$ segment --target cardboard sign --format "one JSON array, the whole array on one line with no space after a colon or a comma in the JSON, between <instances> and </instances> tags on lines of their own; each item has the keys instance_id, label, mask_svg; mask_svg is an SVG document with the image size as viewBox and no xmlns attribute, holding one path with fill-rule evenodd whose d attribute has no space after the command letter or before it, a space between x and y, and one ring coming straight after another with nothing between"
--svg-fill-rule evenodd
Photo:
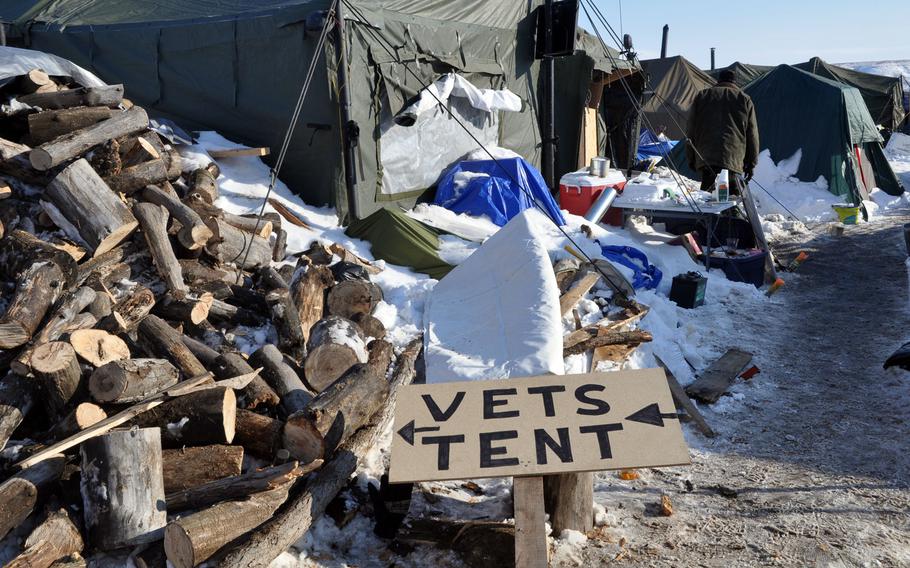
<instances>
[{"instance_id":1,"label":"cardboard sign","mask_svg":"<svg viewBox=\"0 0 910 568\"><path fill-rule=\"evenodd\" d=\"M690 460L666 378L662 369L641 370L559 376L555 375L492 381L459 382L406 386L401 393L397 402L389 481L404 482L529 475L690 464Z\"/></svg>"}]
</instances>

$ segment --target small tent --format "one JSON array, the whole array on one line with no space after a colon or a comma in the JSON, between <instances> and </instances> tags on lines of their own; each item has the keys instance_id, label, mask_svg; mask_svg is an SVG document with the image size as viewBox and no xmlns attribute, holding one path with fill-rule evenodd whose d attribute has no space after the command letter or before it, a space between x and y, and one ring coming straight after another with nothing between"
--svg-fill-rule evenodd
<instances>
[{"instance_id":1,"label":"small tent","mask_svg":"<svg viewBox=\"0 0 910 568\"><path fill-rule=\"evenodd\" d=\"M716 81L682 56L641 61L641 66L648 79L643 110L644 126L658 134L662 132L671 140L679 140L686 137L684 130L687 123L691 104L698 92L714 85Z\"/></svg>"},{"instance_id":2,"label":"small tent","mask_svg":"<svg viewBox=\"0 0 910 568\"><path fill-rule=\"evenodd\" d=\"M746 64L738 61L726 67L712 70L706 71L714 80L719 80L720 73L728 70L733 72L735 77L734 82L737 86L743 87L752 81L760 77L774 69L774 66L766 66Z\"/></svg>"},{"instance_id":3,"label":"small tent","mask_svg":"<svg viewBox=\"0 0 910 568\"><path fill-rule=\"evenodd\" d=\"M795 65L795 67L822 77L857 88L866 104L875 124L881 125L890 130L899 130L905 119L903 106L903 85L900 77L889 77L861 72L830 64L817 57L813 58L807 62Z\"/></svg>"}]
</instances>

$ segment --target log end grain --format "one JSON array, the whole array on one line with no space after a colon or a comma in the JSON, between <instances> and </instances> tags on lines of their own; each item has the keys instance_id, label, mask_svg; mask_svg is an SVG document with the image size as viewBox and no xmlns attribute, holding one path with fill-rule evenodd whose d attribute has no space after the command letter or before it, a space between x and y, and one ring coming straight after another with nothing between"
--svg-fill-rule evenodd
<instances>
[{"instance_id":1,"label":"log end grain","mask_svg":"<svg viewBox=\"0 0 910 568\"><path fill-rule=\"evenodd\" d=\"M97 257L114 248L126 239L138 226L138 221L133 220L125 223L115 229L104 238L98 245L93 254L93 257Z\"/></svg>"},{"instance_id":2,"label":"log end grain","mask_svg":"<svg viewBox=\"0 0 910 568\"><path fill-rule=\"evenodd\" d=\"M186 531L179 523L171 522L166 526L165 531L164 544L167 560L176 568L192 568L198 564L195 558L194 549L190 535Z\"/></svg>"},{"instance_id":3,"label":"log end grain","mask_svg":"<svg viewBox=\"0 0 910 568\"><path fill-rule=\"evenodd\" d=\"M313 423L302 414L298 414L288 418L284 426L282 440L283 448L289 451L291 459L297 460L303 466L323 457L325 452L325 443L322 435Z\"/></svg>"},{"instance_id":4,"label":"log end grain","mask_svg":"<svg viewBox=\"0 0 910 568\"><path fill-rule=\"evenodd\" d=\"M111 362L130 358L129 348L123 340L105 331L96 329L75 330L70 336L69 342L80 357L94 366L99 367Z\"/></svg>"},{"instance_id":5,"label":"log end grain","mask_svg":"<svg viewBox=\"0 0 910 568\"><path fill-rule=\"evenodd\" d=\"M17 322L0 323L0 349L12 349L23 345L29 341L30 335L23 325Z\"/></svg>"}]
</instances>

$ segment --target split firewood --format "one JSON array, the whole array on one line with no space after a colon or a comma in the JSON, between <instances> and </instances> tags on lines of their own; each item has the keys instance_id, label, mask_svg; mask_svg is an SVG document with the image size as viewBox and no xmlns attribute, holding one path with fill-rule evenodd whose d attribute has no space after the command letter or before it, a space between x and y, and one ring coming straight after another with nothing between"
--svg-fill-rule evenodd
<instances>
[{"instance_id":1,"label":"split firewood","mask_svg":"<svg viewBox=\"0 0 910 568\"><path fill-rule=\"evenodd\" d=\"M46 172L42 172L33 168L28 158L31 148L27 145L0 138L0 172L7 175L12 179L30 184L43 187L48 183L49 178Z\"/></svg>"},{"instance_id":2,"label":"split firewood","mask_svg":"<svg viewBox=\"0 0 910 568\"><path fill-rule=\"evenodd\" d=\"M138 203L132 208L142 228L142 232L158 272L168 289L179 294L184 294L189 290L183 279L181 268L167 235L167 226L168 214L166 208L150 203Z\"/></svg>"},{"instance_id":3,"label":"split firewood","mask_svg":"<svg viewBox=\"0 0 910 568\"><path fill-rule=\"evenodd\" d=\"M233 267L223 266L214 267L204 263L196 259L180 259L179 261L185 281L189 284L193 284L200 285L204 283L216 281L223 282L227 284L233 284L237 283L238 279L242 281L243 273Z\"/></svg>"},{"instance_id":4,"label":"split firewood","mask_svg":"<svg viewBox=\"0 0 910 568\"><path fill-rule=\"evenodd\" d=\"M65 290L67 279L59 264L55 262L39 260L22 271L17 278L16 292L5 313L0 320L0 349L11 349L22 345L29 341L37 330L47 312ZM9 239L11 235L7 235L4 240Z\"/></svg>"},{"instance_id":5,"label":"split firewood","mask_svg":"<svg viewBox=\"0 0 910 568\"><path fill-rule=\"evenodd\" d=\"M42 202L43 207L57 225L61 227L70 238L83 240L93 251L93 256L99 255L116 246L128 236L139 224L128 208L98 175L85 159L79 159L68 166L51 181L44 194L46 200Z\"/></svg>"},{"instance_id":6,"label":"split firewood","mask_svg":"<svg viewBox=\"0 0 910 568\"><path fill-rule=\"evenodd\" d=\"M201 509L225 501L239 499L258 493L272 490L319 468L322 464L322 460L317 460L302 467L295 461L280 465L265 468L242 475L217 479L193 488L167 493L166 498L168 511L173 512L189 509Z\"/></svg>"},{"instance_id":7,"label":"split firewood","mask_svg":"<svg viewBox=\"0 0 910 568\"><path fill-rule=\"evenodd\" d=\"M37 466L20 472L0 484L0 503L4 503L0 510L0 539L4 538L10 531L23 523L34 510L38 501L39 493L47 489L47 487L58 480L62 474L65 462L65 457L61 455L51 459L49 459Z\"/></svg>"},{"instance_id":8,"label":"split firewood","mask_svg":"<svg viewBox=\"0 0 910 568\"><path fill-rule=\"evenodd\" d=\"M104 420L108 417L104 409L97 405L89 402L84 402L79 404L73 409L63 418L54 425L50 432L49 438L54 440L66 438Z\"/></svg>"},{"instance_id":9,"label":"split firewood","mask_svg":"<svg viewBox=\"0 0 910 568\"><path fill-rule=\"evenodd\" d=\"M328 246L318 241L313 241L307 250L303 251L303 256L314 264L319 265L331 265L334 255Z\"/></svg>"},{"instance_id":10,"label":"split firewood","mask_svg":"<svg viewBox=\"0 0 910 568\"><path fill-rule=\"evenodd\" d=\"M211 218L205 221L214 234L205 247L206 252L220 262L234 264L242 269L253 269L268 265L271 261L271 248L268 240L241 230L220 219Z\"/></svg>"},{"instance_id":11,"label":"split firewood","mask_svg":"<svg viewBox=\"0 0 910 568\"><path fill-rule=\"evenodd\" d=\"M73 292L66 295L60 300L59 305L54 311L43 328L33 339L31 344L20 352L19 356L11 363L11 368L20 375L26 376L31 371L30 362L32 353L36 347L51 341L55 341L65 334L83 328L86 322L88 328L95 324L89 318L87 322L82 317L82 321L76 321L81 312L93 302L97 294L90 287L81 287Z\"/></svg>"},{"instance_id":12,"label":"split firewood","mask_svg":"<svg viewBox=\"0 0 910 568\"><path fill-rule=\"evenodd\" d=\"M123 84L92 87L88 87L60 90L56 92L38 93L18 97L18 101L24 104L45 109L55 109L70 108L80 106L102 106L115 107L120 104L123 99ZM115 135L108 138L116 138Z\"/></svg>"},{"instance_id":13,"label":"split firewood","mask_svg":"<svg viewBox=\"0 0 910 568\"><path fill-rule=\"evenodd\" d=\"M84 285L89 287L99 293L103 293L110 294L110 290L120 282L129 278L132 274L132 268L125 262L115 264L106 266L91 273L85 280Z\"/></svg>"},{"instance_id":14,"label":"split firewood","mask_svg":"<svg viewBox=\"0 0 910 568\"><path fill-rule=\"evenodd\" d=\"M87 329L71 332L69 342L79 357L97 368L113 361L118 361L131 358L127 344L120 338L105 331L97 329ZM35 363L33 359L33 368Z\"/></svg>"},{"instance_id":15,"label":"split firewood","mask_svg":"<svg viewBox=\"0 0 910 568\"><path fill-rule=\"evenodd\" d=\"M582 353L595 348L608 345L616 345L639 344L652 341L652 335L648 332L640 330L627 331L611 332L599 335L587 340L582 341L574 345L563 350L563 356L567 357L571 355Z\"/></svg>"},{"instance_id":16,"label":"split firewood","mask_svg":"<svg viewBox=\"0 0 910 568\"><path fill-rule=\"evenodd\" d=\"M75 281L74 285L81 285L88 279L90 275L100 270L104 270L113 265L121 263L133 252L132 248L128 243L114 248L104 253L95 255L91 258L83 262L77 267Z\"/></svg>"},{"instance_id":17,"label":"split firewood","mask_svg":"<svg viewBox=\"0 0 910 568\"><path fill-rule=\"evenodd\" d=\"M560 300L560 309L562 317L567 315L584 296L590 291L600 278L600 273L592 270L577 278L568 291L561 295Z\"/></svg>"},{"instance_id":18,"label":"split firewood","mask_svg":"<svg viewBox=\"0 0 910 568\"><path fill-rule=\"evenodd\" d=\"M81 382L81 371L76 352L69 343L56 341L39 345L31 355L31 368L40 387L49 415L54 416L61 412L75 394Z\"/></svg>"},{"instance_id":19,"label":"split firewood","mask_svg":"<svg viewBox=\"0 0 910 568\"><path fill-rule=\"evenodd\" d=\"M33 530L25 542L23 552L6 564L6 568L48 568L58 560L82 551L84 547L83 539L78 529L73 522L64 508L49 514L47 518Z\"/></svg>"},{"instance_id":20,"label":"split firewood","mask_svg":"<svg viewBox=\"0 0 910 568\"><path fill-rule=\"evenodd\" d=\"M129 333L135 330L139 324L151 311L155 303L154 294L147 288L141 285L136 285L129 295L123 298L113 307L111 315L99 321L98 328L114 333Z\"/></svg>"},{"instance_id":21,"label":"split firewood","mask_svg":"<svg viewBox=\"0 0 910 568\"><path fill-rule=\"evenodd\" d=\"M230 444L234 437L236 420L236 398L233 389L221 387L215 387L194 392L162 404L138 416L134 422L141 427L161 427L161 441L169 447L191 445Z\"/></svg>"},{"instance_id":22,"label":"split firewood","mask_svg":"<svg viewBox=\"0 0 910 568\"><path fill-rule=\"evenodd\" d=\"M111 118L112 114L110 108L102 107L80 107L56 110L50 110L28 115L28 142L33 145L39 145L50 141L60 136L82 129Z\"/></svg>"},{"instance_id":23,"label":"split firewood","mask_svg":"<svg viewBox=\"0 0 910 568\"><path fill-rule=\"evenodd\" d=\"M241 230L258 236L263 238L268 239L273 230L273 224L269 221L265 219L259 219L259 217L250 218L221 211L220 218L232 226Z\"/></svg>"},{"instance_id":24,"label":"split firewood","mask_svg":"<svg viewBox=\"0 0 910 568\"><path fill-rule=\"evenodd\" d=\"M281 351L298 363L302 362L307 354L306 342L297 307L294 303L289 290L282 289L272 291L266 295L266 301L279 338L279 346Z\"/></svg>"},{"instance_id":25,"label":"split firewood","mask_svg":"<svg viewBox=\"0 0 910 568\"><path fill-rule=\"evenodd\" d=\"M325 291L334 283L331 272L327 267L314 264L310 264L307 269L291 286L291 297L297 309L298 317L305 342L309 340L311 328L324 316L324 309Z\"/></svg>"},{"instance_id":26,"label":"split firewood","mask_svg":"<svg viewBox=\"0 0 910 568\"><path fill-rule=\"evenodd\" d=\"M162 472L161 431L157 428L133 429L116 431L85 441L81 447L81 482L86 530L93 545L102 550L109 550L151 542L160 538L160 529L166 525L166 512L161 505L165 497Z\"/></svg>"},{"instance_id":27,"label":"split firewood","mask_svg":"<svg viewBox=\"0 0 910 568\"><path fill-rule=\"evenodd\" d=\"M177 449L167 449L162 452L164 489L166 494L178 493L204 485L213 481L240 475L244 456L244 448L240 446L218 445L195 447L185 447Z\"/></svg>"},{"instance_id":28,"label":"split firewood","mask_svg":"<svg viewBox=\"0 0 910 568\"><path fill-rule=\"evenodd\" d=\"M342 261L347 262L361 266L370 274L378 274L383 270L367 260L355 254L338 243L332 243L329 248L335 255L339 256Z\"/></svg>"},{"instance_id":29,"label":"split firewood","mask_svg":"<svg viewBox=\"0 0 910 568\"><path fill-rule=\"evenodd\" d=\"M102 403L124 404L138 402L177 383L179 379L179 372L169 361L162 359L137 358L110 362L97 368L90 377L87 388L95 401Z\"/></svg>"},{"instance_id":30,"label":"split firewood","mask_svg":"<svg viewBox=\"0 0 910 568\"><path fill-rule=\"evenodd\" d=\"M262 375L269 386L273 388L280 398L281 404L286 413L290 415L303 409L313 399L313 395L305 386L292 367L285 362L282 353L273 345L265 345L251 355L249 362L251 366L263 368Z\"/></svg>"},{"instance_id":31,"label":"split firewood","mask_svg":"<svg viewBox=\"0 0 910 568\"><path fill-rule=\"evenodd\" d=\"M149 161L162 158L162 149L160 149L149 139L144 136L136 136L125 139L122 144L118 144L121 161L124 167L128 167L140 164Z\"/></svg>"},{"instance_id":32,"label":"split firewood","mask_svg":"<svg viewBox=\"0 0 910 568\"><path fill-rule=\"evenodd\" d=\"M181 244L189 250L194 250L202 248L214 234L194 210L154 185L147 185L142 192L142 197L145 201L165 207L173 218L181 224L181 228L177 236Z\"/></svg>"},{"instance_id":33,"label":"split firewood","mask_svg":"<svg viewBox=\"0 0 910 568\"><path fill-rule=\"evenodd\" d=\"M382 293L378 286L369 282L361 280L350 280L340 282L330 289L327 299L327 306L329 314L349 319L357 313L371 314L378 303L382 298Z\"/></svg>"},{"instance_id":34,"label":"split firewood","mask_svg":"<svg viewBox=\"0 0 910 568\"><path fill-rule=\"evenodd\" d=\"M168 560L176 568L191 568L200 564L213 556L219 549L268 520L287 499L291 481L275 489L251 495L247 499L221 502L211 507L183 517L169 523L165 531L164 544Z\"/></svg>"},{"instance_id":35,"label":"split firewood","mask_svg":"<svg viewBox=\"0 0 910 568\"><path fill-rule=\"evenodd\" d=\"M120 137L128 135L148 127L148 117L144 109L137 106L127 111L115 113L111 118L55 139L31 151L29 155L29 160L34 168L43 171L47 170L85 153L92 147Z\"/></svg>"},{"instance_id":36,"label":"split firewood","mask_svg":"<svg viewBox=\"0 0 910 568\"><path fill-rule=\"evenodd\" d=\"M307 347L307 354L304 364L304 374L307 382L317 393L322 391L357 363L366 363L368 358L365 342L357 325L348 319L336 316L330 316L313 325Z\"/></svg>"},{"instance_id":37,"label":"split firewood","mask_svg":"<svg viewBox=\"0 0 910 568\"><path fill-rule=\"evenodd\" d=\"M144 342L145 347L156 356L169 359L186 377L195 377L207 374L207 370L202 364L183 343L178 332L172 328L162 319L153 315L149 315L138 324L138 332L140 340Z\"/></svg>"},{"instance_id":38,"label":"split firewood","mask_svg":"<svg viewBox=\"0 0 910 568\"><path fill-rule=\"evenodd\" d=\"M4 448L13 433L23 421L32 408L37 396L35 381L11 374L0 380L0 451Z\"/></svg>"}]
</instances>

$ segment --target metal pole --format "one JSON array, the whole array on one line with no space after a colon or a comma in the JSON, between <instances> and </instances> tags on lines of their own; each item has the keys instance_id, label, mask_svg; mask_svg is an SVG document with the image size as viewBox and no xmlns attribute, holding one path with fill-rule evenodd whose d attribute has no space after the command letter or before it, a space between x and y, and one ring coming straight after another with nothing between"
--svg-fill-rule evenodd
<instances>
[{"instance_id":1,"label":"metal pole","mask_svg":"<svg viewBox=\"0 0 910 568\"><path fill-rule=\"evenodd\" d=\"M341 114L342 126L341 131L346 185L348 200L348 208L349 216L354 220L359 219L359 208L357 204L356 193L357 177L356 172L355 149L359 143L359 125L351 117L352 103L347 81L348 61L344 38L344 18L342 12L343 2L338 2L335 10L336 28L335 41L338 65L337 74L341 107Z\"/></svg>"},{"instance_id":2,"label":"metal pole","mask_svg":"<svg viewBox=\"0 0 910 568\"><path fill-rule=\"evenodd\" d=\"M710 68L712 71L716 69L715 64L715 52L716 48L712 47L710 49L710 58L711 64Z\"/></svg>"},{"instance_id":3,"label":"metal pole","mask_svg":"<svg viewBox=\"0 0 910 568\"><path fill-rule=\"evenodd\" d=\"M668 38L670 28L668 24L663 26L662 40L661 47L661 59L667 58Z\"/></svg>"},{"instance_id":4,"label":"metal pole","mask_svg":"<svg viewBox=\"0 0 910 568\"><path fill-rule=\"evenodd\" d=\"M545 89L544 114L545 120L544 129L543 162L543 176L551 190L556 187L555 174L556 137L555 132L555 62L552 55L553 43L552 29L553 23L553 0L546 0L544 6L544 70L546 78Z\"/></svg>"}]
</instances>

